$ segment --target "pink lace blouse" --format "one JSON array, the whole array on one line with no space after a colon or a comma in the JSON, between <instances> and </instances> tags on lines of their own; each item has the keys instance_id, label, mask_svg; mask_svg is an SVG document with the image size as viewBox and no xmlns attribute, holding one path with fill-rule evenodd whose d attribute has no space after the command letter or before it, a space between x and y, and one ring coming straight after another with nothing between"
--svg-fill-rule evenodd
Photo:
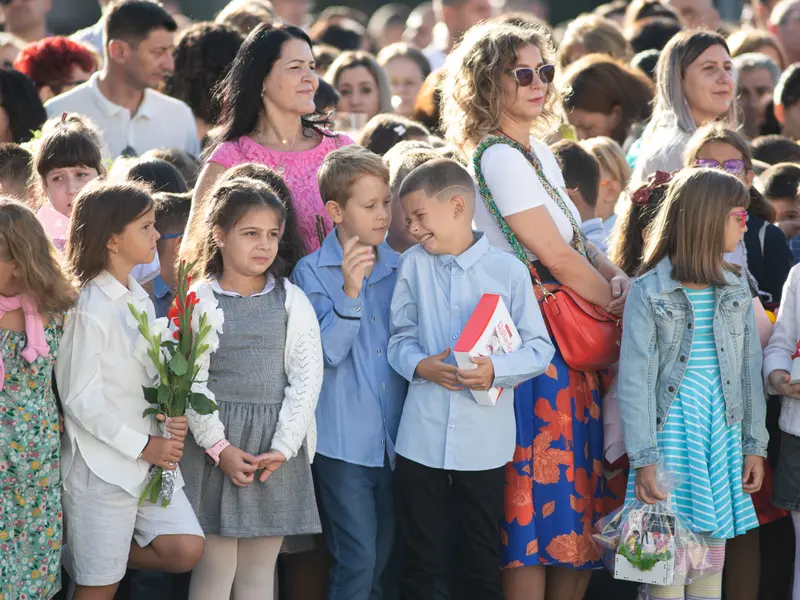
<instances>
[{"instance_id":1,"label":"pink lace blouse","mask_svg":"<svg viewBox=\"0 0 800 600\"><path fill-rule=\"evenodd\" d=\"M209 161L217 163L228 169L234 166L245 163L260 163L272 168L282 176L292 195L292 201L299 235L305 244L307 253L313 252L321 246L317 228L317 216L324 219L324 235L331 231L333 223L325 211L317 182L317 173L326 155L337 148L352 144L353 140L345 134L335 134L334 137L323 137L319 145L313 149L299 152L282 152L268 149L246 136L219 145L209 157Z\"/></svg>"}]
</instances>

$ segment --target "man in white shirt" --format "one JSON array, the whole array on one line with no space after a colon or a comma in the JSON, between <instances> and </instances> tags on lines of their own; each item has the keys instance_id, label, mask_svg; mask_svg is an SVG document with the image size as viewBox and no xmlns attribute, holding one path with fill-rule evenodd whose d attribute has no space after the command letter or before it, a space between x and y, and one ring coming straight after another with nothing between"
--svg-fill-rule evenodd
<instances>
[{"instance_id":1,"label":"man in white shirt","mask_svg":"<svg viewBox=\"0 0 800 600\"><path fill-rule=\"evenodd\" d=\"M48 102L46 108L50 118L68 111L85 115L99 127L109 155L113 158L120 156L137 156L149 150L159 148L180 148L195 156L201 152L194 117L189 106L178 100L154 91L174 69L173 53L176 22L161 4L148 0L127 0L109 7L104 17L104 68L86 83Z\"/></svg>"},{"instance_id":2,"label":"man in white shirt","mask_svg":"<svg viewBox=\"0 0 800 600\"><path fill-rule=\"evenodd\" d=\"M490 0L433 0L433 6L438 28L445 28L441 39L437 39L437 31L434 29L434 42L422 51L430 62L433 71L442 67L446 56L467 30L476 24L492 17L493 13L492 5Z\"/></svg>"},{"instance_id":3,"label":"man in white shirt","mask_svg":"<svg viewBox=\"0 0 800 600\"><path fill-rule=\"evenodd\" d=\"M0 4L0 16L5 27L5 31L12 34L29 43L37 41L49 35L47 27L47 16L52 7L52 0L2 0Z\"/></svg>"}]
</instances>

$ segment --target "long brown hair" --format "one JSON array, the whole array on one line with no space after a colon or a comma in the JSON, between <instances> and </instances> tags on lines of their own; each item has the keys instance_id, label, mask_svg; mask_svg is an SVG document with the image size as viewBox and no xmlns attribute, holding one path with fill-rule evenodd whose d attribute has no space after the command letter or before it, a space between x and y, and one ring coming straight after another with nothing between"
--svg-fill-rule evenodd
<instances>
[{"instance_id":1,"label":"long brown hair","mask_svg":"<svg viewBox=\"0 0 800 600\"><path fill-rule=\"evenodd\" d=\"M3 259L15 262L23 293L33 300L40 312L62 313L71 307L75 298L75 290L70 280L63 272L58 254L45 233L41 224L31 210L9 198L0 198L0 253Z\"/></svg>"},{"instance_id":2,"label":"long brown hair","mask_svg":"<svg viewBox=\"0 0 800 600\"><path fill-rule=\"evenodd\" d=\"M690 168L694 166L700 153L705 145L712 143L725 143L737 150L741 155L747 172L753 172L753 157L749 142L742 134L721 122L712 122L698 129L689 141L684 153L684 166ZM749 189L750 197L748 212L773 224L776 219L776 213L772 206L752 184Z\"/></svg>"},{"instance_id":3,"label":"long brown hair","mask_svg":"<svg viewBox=\"0 0 800 600\"><path fill-rule=\"evenodd\" d=\"M726 285L724 270L738 271L736 267L723 260L725 231L730 211L736 207L748 207L750 199L747 189L739 179L719 169L698 168L682 170L675 176L668 189L662 206L653 222L645 247L639 275L654 268L662 259L669 257L672 264L672 277L676 281L710 285Z\"/></svg>"},{"instance_id":4,"label":"long brown hair","mask_svg":"<svg viewBox=\"0 0 800 600\"><path fill-rule=\"evenodd\" d=\"M74 277L82 287L107 268L109 251L107 246L113 234L120 234L128 224L139 218L154 207L154 201L145 185L135 183L113 184L98 182L90 182L77 196L74 202L66 248L66 255Z\"/></svg>"}]
</instances>

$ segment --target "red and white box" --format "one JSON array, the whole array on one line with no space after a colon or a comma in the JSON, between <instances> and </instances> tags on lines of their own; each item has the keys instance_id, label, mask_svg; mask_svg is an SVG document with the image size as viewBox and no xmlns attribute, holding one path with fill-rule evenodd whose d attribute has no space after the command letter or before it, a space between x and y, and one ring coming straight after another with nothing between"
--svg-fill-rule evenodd
<instances>
[{"instance_id":1,"label":"red and white box","mask_svg":"<svg viewBox=\"0 0 800 600\"><path fill-rule=\"evenodd\" d=\"M454 347L454 354L458 367L465 370L478 368L469 358L473 357L500 355L510 353L520 348L522 340L501 296L497 294L484 294L469 319ZM494 406L503 390L503 387L495 386L486 391L470 390L476 402L484 406Z\"/></svg>"}]
</instances>

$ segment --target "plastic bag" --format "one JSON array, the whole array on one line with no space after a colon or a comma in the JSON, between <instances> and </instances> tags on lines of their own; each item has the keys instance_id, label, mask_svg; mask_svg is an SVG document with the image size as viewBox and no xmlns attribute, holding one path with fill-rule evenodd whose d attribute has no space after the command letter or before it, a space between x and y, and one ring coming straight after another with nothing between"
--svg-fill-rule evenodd
<instances>
[{"instance_id":1,"label":"plastic bag","mask_svg":"<svg viewBox=\"0 0 800 600\"><path fill-rule=\"evenodd\" d=\"M670 505L671 492L677 487L673 477L658 464L657 479L659 489L666 494L668 500L649 505L635 499L598 522L594 540L603 554L604 563L615 579L619 579L662 586L673 585L687 585L719 572L720 568L712 564L709 548L702 537L690 530Z\"/></svg>"}]
</instances>

